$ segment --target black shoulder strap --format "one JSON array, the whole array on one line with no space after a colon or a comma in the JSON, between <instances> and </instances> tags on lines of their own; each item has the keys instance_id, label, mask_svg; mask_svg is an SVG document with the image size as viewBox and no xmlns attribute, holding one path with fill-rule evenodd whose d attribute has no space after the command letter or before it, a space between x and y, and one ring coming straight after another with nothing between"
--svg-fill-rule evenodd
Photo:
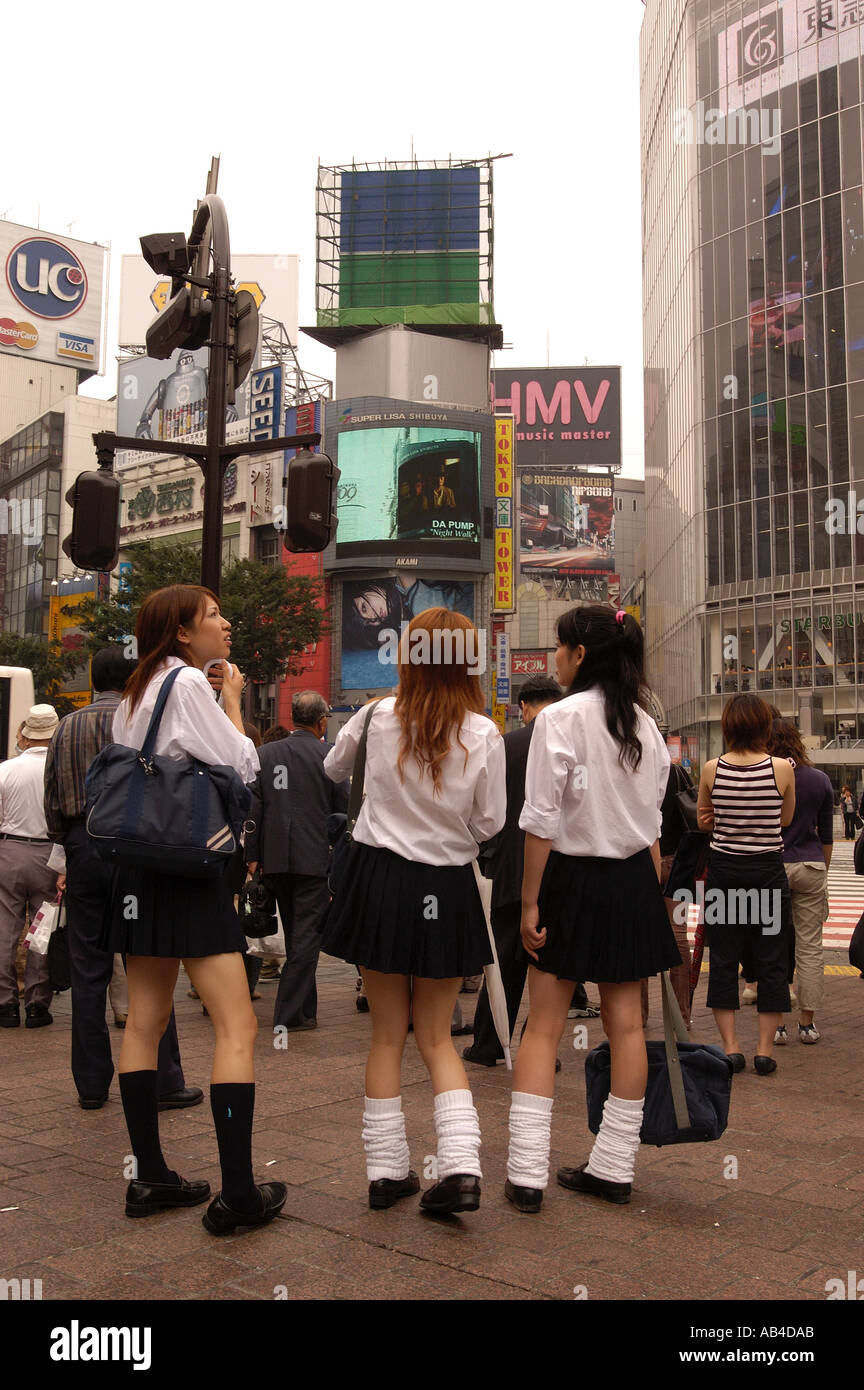
<instances>
[{"instance_id":1,"label":"black shoulder strap","mask_svg":"<svg viewBox=\"0 0 864 1390\"><path fill-rule=\"evenodd\" d=\"M352 833L361 809L364 791L367 738L371 718L375 708L381 700L375 700L370 706L366 715L357 750L353 769L347 816L347 834Z\"/></svg>"},{"instance_id":2,"label":"black shoulder strap","mask_svg":"<svg viewBox=\"0 0 864 1390\"><path fill-rule=\"evenodd\" d=\"M144 759L149 761L153 754L156 738L166 703L172 687L183 667L178 667L171 671L164 681L159 692L141 750L141 755Z\"/></svg>"}]
</instances>

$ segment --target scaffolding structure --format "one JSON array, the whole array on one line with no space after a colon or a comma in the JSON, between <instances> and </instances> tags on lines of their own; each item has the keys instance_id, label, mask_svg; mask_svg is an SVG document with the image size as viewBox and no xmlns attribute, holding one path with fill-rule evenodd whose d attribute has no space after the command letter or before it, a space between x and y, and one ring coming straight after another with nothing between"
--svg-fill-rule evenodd
<instances>
[{"instance_id":1,"label":"scaffolding structure","mask_svg":"<svg viewBox=\"0 0 864 1390\"><path fill-rule=\"evenodd\" d=\"M390 161L319 167L316 191L316 328L304 330L332 347L381 326L403 324L413 329L501 346L503 338L495 319L493 303L493 165L496 155L477 160Z\"/></svg>"},{"instance_id":2,"label":"scaffolding structure","mask_svg":"<svg viewBox=\"0 0 864 1390\"><path fill-rule=\"evenodd\" d=\"M260 323L261 330L259 362L261 368L278 365L282 366L283 394L283 410L332 399L333 383L329 380L306 371L300 365L296 345L291 342L286 328L282 323L262 316Z\"/></svg>"}]
</instances>

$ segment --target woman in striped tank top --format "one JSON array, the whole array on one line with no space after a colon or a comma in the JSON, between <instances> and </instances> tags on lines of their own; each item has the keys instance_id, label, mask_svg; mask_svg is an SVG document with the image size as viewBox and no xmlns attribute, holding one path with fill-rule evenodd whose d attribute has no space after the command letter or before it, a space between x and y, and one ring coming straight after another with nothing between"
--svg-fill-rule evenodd
<instances>
[{"instance_id":1,"label":"woman in striped tank top","mask_svg":"<svg viewBox=\"0 0 864 1390\"><path fill-rule=\"evenodd\" d=\"M722 713L722 731L728 752L704 765L699 785L698 812L700 828L712 831L709 868L705 886L705 925L710 954L708 1006L712 1008L725 1050L737 1072L747 1064L737 1038L738 964L749 947L758 983L759 1042L753 1068L763 1076L777 1069L772 1055L774 1034L790 1004L788 985L788 957L792 927L789 888L782 857L783 847L781 828L791 824L795 807L794 771L786 759L772 757L766 752L772 729L771 708L756 694L740 694L729 700Z\"/></svg>"}]
</instances>

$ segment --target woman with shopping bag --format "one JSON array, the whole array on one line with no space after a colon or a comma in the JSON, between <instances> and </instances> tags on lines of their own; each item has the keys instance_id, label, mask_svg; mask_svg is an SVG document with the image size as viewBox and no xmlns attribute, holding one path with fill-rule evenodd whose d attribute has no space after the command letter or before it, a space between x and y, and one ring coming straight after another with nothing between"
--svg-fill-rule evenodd
<instances>
[{"instance_id":1,"label":"woman with shopping bag","mask_svg":"<svg viewBox=\"0 0 864 1390\"><path fill-rule=\"evenodd\" d=\"M198 1205L210 1197L209 1183L185 1181L167 1166L161 1147L158 1126L156 1062L158 1043L168 1020L181 959L213 1023L215 1041L210 1096L222 1172L222 1191L211 1203L202 1222L212 1235L226 1235L268 1223L284 1205L288 1188L277 1182L255 1185L250 1159L254 1099L253 1050L257 1028L243 964L246 943L226 876L192 877L190 868L163 873L151 867L132 867L121 858L116 873L104 948L126 955L129 998L129 1013L118 1066L121 1096L138 1174L127 1189L126 1214L135 1218L163 1209ZM196 786L205 788L209 777L230 779L234 768L243 784L251 784L260 766L255 748L244 732L240 703L244 677L230 663L230 628L212 591L196 585L175 585L149 594L135 623L139 660L113 720L114 746L99 755L103 761L137 748L149 784L173 785L166 770L158 778L159 764L187 763ZM215 702L203 668L215 658L225 663L224 710ZM234 842L227 823L213 840L213 852ZM166 862L183 826L165 827ZM93 836L100 806L98 799L88 813L88 832ZM155 730L155 743L149 759L144 755ZM91 794L95 763L88 776L88 799ZM173 681L163 706L163 687Z\"/></svg>"},{"instance_id":2,"label":"woman with shopping bag","mask_svg":"<svg viewBox=\"0 0 864 1390\"><path fill-rule=\"evenodd\" d=\"M503 826L506 807L504 746L495 724L486 717L476 661L470 659L475 630L465 617L444 608L431 608L413 619L400 642L398 692L358 712L342 729L323 766L332 781L365 777L365 795L339 875L321 949L360 967L372 1018L372 1042L367 1062L363 1126L370 1208L385 1208L420 1189L410 1164L401 1099L401 1064L412 1004L414 1036L435 1088L434 1117L438 1137L437 1180L423 1195L420 1206L432 1213L475 1211L480 1199L479 1124L464 1068L451 1040L451 1017L464 976L478 973L492 958L485 917L472 866L479 847Z\"/></svg>"}]
</instances>

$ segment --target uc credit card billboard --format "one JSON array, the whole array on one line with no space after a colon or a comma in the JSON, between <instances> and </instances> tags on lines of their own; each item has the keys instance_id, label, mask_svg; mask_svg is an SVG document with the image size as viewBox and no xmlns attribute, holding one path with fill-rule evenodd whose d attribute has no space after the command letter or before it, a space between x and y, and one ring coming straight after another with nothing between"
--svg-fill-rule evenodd
<instances>
[{"instance_id":1,"label":"uc credit card billboard","mask_svg":"<svg viewBox=\"0 0 864 1390\"><path fill-rule=\"evenodd\" d=\"M100 371L104 321L104 291L107 251L104 247L0 220L0 353L75 367L86 377Z\"/></svg>"},{"instance_id":2,"label":"uc credit card billboard","mask_svg":"<svg viewBox=\"0 0 864 1390\"><path fill-rule=\"evenodd\" d=\"M384 562L406 556L432 558L443 564L450 560L473 560L479 570L484 542L491 555L491 527L484 523L482 500L489 503L494 453L494 418L488 413L425 407L421 404L369 397L327 403L324 441L340 470L337 501L338 528L334 555L338 561L380 556Z\"/></svg>"}]
</instances>

